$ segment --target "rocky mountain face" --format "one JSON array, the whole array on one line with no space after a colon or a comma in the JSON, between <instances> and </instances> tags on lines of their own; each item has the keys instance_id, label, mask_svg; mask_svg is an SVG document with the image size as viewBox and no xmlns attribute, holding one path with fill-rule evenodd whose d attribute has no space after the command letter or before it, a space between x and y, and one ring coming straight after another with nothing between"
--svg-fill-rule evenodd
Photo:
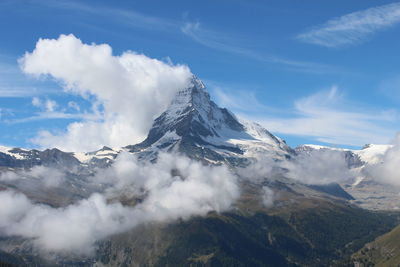
<instances>
[{"instance_id":1,"label":"rocky mountain face","mask_svg":"<svg viewBox=\"0 0 400 267\"><path fill-rule=\"evenodd\" d=\"M211 99L202 82L194 76L191 86L179 92L166 111L156 118L147 137L142 143L126 147L130 152L139 154L146 158L153 158L161 150L180 152L192 158L208 163L226 163L230 165L244 165L249 158L253 157L258 153L266 153L277 159L289 157L293 152L284 141L273 135L256 123L240 121L228 109L218 107Z\"/></svg>"},{"instance_id":2,"label":"rocky mountain face","mask_svg":"<svg viewBox=\"0 0 400 267\"><path fill-rule=\"evenodd\" d=\"M14 148L0 147L0 167L19 168L28 168L39 165L56 167L63 168L69 168L80 164L79 160L74 157L73 153L66 153L55 148L51 149L47 149L43 151L35 150L37 149L30 150L18 148Z\"/></svg>"},{"instance_id":3,"label":"rocky mountain face","mask_svg":"<svg viewBox=\"0 0 400 267\"><path fill-rule=\"evenodd\" d=\"M190 157L208 164L226 164L234 166L244 166L249 159L255 157L259 154L268 155L277 160L289 158L294 152L283 140L273 135L257 123L240 120L233 114L225 108L218 107L211 99L203 83L198 78L193 77L191 86L179 91L166 111L155 119L147 137L142 143L115 149L104 147L97 151L85 153L80 152L68 153L55 149L49 149L42 151L3 147L0 151L0 166L15 167L31 167L36 165L55 166L71 166L79 164L107 166L122 151L128 151L145 160L154 160L159 152L178 152Z\"/></svg>"},{"instance_id":4,"label":"rocky mountain face","mask_svg":"<svg viewBox=\"0 0 400 267\"><path fill-rule=\"evenodd\" d=\"M30 150L19 148L0 147L0 170L17 170L21 168L29 169L35 166L43 166L67 170L71 177L75 177L74 182L79 184L78 188L85 188L82 177L90 176L96 168L106 168L112 165L119 154L124 151L135 155L142 161L155 161L159 152L170 152L183 154L191 158L207 164L224 164L232 168L245 167L253 160L260 157L278 161L290 160L298 155L327 150L343 154L345 158L349 169L357 170L359 174L357 178L339 184L315 185L306 185L281 177L270 178L268 184L272 187L281 187L282 183L291 190L309 196L321 194L350 200L364 207L374 209L384 209L396 199L395 190L390 190L387 196L380 198L381 194L378 189L383 186L369 179L362 172L363 168L367 162L377 162L387 147L371 145L361 150L338 149L313 145L305 145L292 149L281 139L273 135L257 123L249 122L238 118L227 109L218 107L211 99L203 83L198 78L193 77L190 86L179 91L165 112L155 119L146 139L139 144L131 145L121 148L114 148L104 147L94 152L64 152L55 148L42 151L34 149Z\"/></svg>"}]
</instances>

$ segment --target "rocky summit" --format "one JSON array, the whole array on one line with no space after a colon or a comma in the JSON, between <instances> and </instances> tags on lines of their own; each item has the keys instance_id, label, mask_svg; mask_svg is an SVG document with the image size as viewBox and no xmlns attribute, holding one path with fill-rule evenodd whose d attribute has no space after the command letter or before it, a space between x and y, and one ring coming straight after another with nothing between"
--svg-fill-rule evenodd
<instances>
[{"instance_id":1,"label":"rocky summit","mask_svg":"<svg viewBox=\"0 0 400 267\"><path fill-rule=\"evenodd\" d=\"M190 157L209 163L226 163L232 165L242 165L257 153L266 153L276 158L287 157L293 152L283 140L273 135L258 124L241 120L225 108L218 107L211 99L203 83L197 78L193 76L190 88L179 91L166 111L156 118L146 139L140 144L125 147L132 153L139 153L144 157L153 157L161 150L184 153Z\"/></svg>"}]
</instances>

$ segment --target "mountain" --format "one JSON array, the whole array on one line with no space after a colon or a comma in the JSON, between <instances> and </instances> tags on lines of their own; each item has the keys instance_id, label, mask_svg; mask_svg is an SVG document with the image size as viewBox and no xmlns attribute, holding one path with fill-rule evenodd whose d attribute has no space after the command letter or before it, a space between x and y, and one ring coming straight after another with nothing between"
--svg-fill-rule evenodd
<instances>
[{"instance_id":1,"label":"mountain","mask_svg":"<svg viewBox=\"0 0 400 267\"><path fill-rule=\"evenodd\" d=\"M349 167L355 167L367 164L373 164L378 163L382 160L384 153L392 146L390 145L366 144L362 149L348 149L332 147L318 145L306 144L307 145L302 145L295 148L295 152L301 153L309 151L322 151L327 150L340 152L345 154L346 160L348 163Z\"/></svg>"},{"instance_id":2,"label":"mountain","mask_svg":"<svg viewBox=\"0 0 400 267\"><path fill-rule=\"evenodd\" d=\"M37 165L61 165L65 163L69 166L78 164L108 166L121 151L128 151L137 155L143 160L154 160L160 151L182 153L194 159L210 164L219 164L224 163L234 166L244 166L250 158L256 157L260 154L267 155L276 160L282 160L293 155L293 150L281 139L273 135L257 123L240 120L233 114L225 108L218 107L211 99L203 83L198 78L192 77L191 86L178 92L166 111L155 119L147 137L143 142L135 145L130 145L123 148L112 149L108 147L92 152L80 152L68 153L55 149L48 149L43 151L14 148L0 147L0 166L17 167L31 167Z\"/></svg>"},{"instance_id":3,"label":"mountain","mask_svg":"<svg viewBox=\"0 0 400 267\"><path fill-rule=\"evenodd\" d=\"M197 77L193 76L190 85L177 92L167 109L155 119L146 139L141 143L120 148L104 147L96 151L90 152L64 152L55 148L43 150L0 147L0 169L16 171L20 168L31 168L35 166L43 166L65 170L69 178L70 186L65 188L62 195L67 195L70 190L77 196L83 197L97 189L86 182L97 168L106 168L112 165L119 154L124 151L134 154L142 161L155 161L159 152L177 152L207 164L225 164L234 170L238 167L244 167L257 158L267 158L273 161L280 161L289 160L301 154L316 150L334 150L345 154L349 168L360 168L365 164L364 160L376 160L375 150L384 151L371 146L358 152L352 150L338 149L312 145L304 145L293 150L281 139L275 136L258 124L240 119L225 108L218 107L211 99L204 85ZM354 202L364 206L365 201L360 200L358 187L354 186L354 181L342 184L314 185L308 185L286 178L283 169L278 169L276 174L271 174L265 184L284 195L296 194L308 197L326 198L353 199L353 193L356 194ZM39 185L30 183L28 178L19 182L0 182L0 184L17 188L26 194L39 198L40 192ZM36 188L34 196L28 188ZM263 181L264 177L253 178Z\"/></svg>"},{"instance_id":4,"label":"mountain","mask_svg":"<svg viewBox=\"0 0 400 267\"><path fill-rule=\"evenodd\" d=\"M211 99L202 82L198 78L193 77L191 86L178 92L176 96L166 111L156 118L146 139L139 144L125 147L131 152L139 154L143 157L152 158L161 150L179 152L185 154L189 157L209 163L226 163L230 165L244 165L248 159L255 156L259 153L266 154L277 160L289 157L293 152L284 141L269 132L258 124L237 119L228 109L218 107Z\"/></svg>"},{"instance_id":5,"label":"mountain","mask_svg":"<svg viewBox=\"0 0 400 267\"><path fill-rule=\"evenodd\" d=\"M56 148L41 150L34 149L16 148L0 146L0 168L7 169L30 168L37 166L43 166L61 169L72 169L77 168L81 169L87 167L106 167L111 165L114 160L123 149L116 149L114 150L105 146L97 151L89 152L65 152Z\"/></svg>"},{"instance_id":6,"label":"mountain","mask_svg":"<svg viewBox=\"0 0 400 267\"><path fill-rule=\"evenodd\" d=\"M74 157L73 153L67 153L55 148L41 151L34 149L31 150L19 148L12 148L0 146L0 166L13 168L18 167L28 168L39 165L49 166L56 167L65 168L69 168L73 166L79 165L80 162Z\"/></svg>"},{"instance_id":7,"label":"mountain","mask_svg":"<svg viewBox=\"0 0 400 267\"><path fill-rule=\"evenodd\" d=\"M265 162L260 161L260 170L271 162L290 161L301 154L320 149L330 149L308 145L292 149L281 139L275 136L258 124L239 119L227 109L218 107L211 99L203 83L194 76L191 85L179 91L167 109L155 119L146 139L141 143L119 148L104 147L94 152L64 152L57 149L35 150L16 148L0 147L0 191L8 189L24 193L33 202L64 210L66 206L88 198L93 192L104 192L108 189L103 183L113 181L109 171L120 153L125 152L132 154L145 163L156 161L160 152L176 152L207 165L225 165L238 176L240 196L229 211L219 213L212 211L203 216L197 216L176 220L158 221L140 225L122 233L109 236L97 242L97 249L92 256L83 258L68 254L43 256L34 249L28 239L16 236L0 238L0 265L9 263L20 266L333 266L359 249L367 242L390 230L398 223L397 214L365 210L353 204L360 200L342 189L346 184L309 185L287 177L287 170L280 167L264 173L254 173L245 167L256 158L269 159ZM349 168L362 169L366 160L374 160L379 157L372 153L372 145L361 152L339 149L337 153L344 153ZM31 170L62 171L66 181L59 186L46 187L42 181L47 177L36 177ZM142 202L148 192L139 192L140 196L107 195L107 203L120 202L122 206L133 208ZM264 203L267 188L273 192L270 206ZM185 181L185 176L172 170L174 180ZM98 173L103 174L105 179L94 184L92 178ZM12 173L23 179L2 179L2 175Z\"/></svg>"}]
</instances>

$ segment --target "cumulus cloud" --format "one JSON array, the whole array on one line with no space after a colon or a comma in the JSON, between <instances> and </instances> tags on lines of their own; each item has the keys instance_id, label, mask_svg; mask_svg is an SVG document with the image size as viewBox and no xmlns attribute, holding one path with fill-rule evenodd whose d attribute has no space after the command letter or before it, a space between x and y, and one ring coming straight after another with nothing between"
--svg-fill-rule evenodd
<instances>
[{"instance_id":1,"label":"cumulus cloud","mask_svg":"<svg viewBox=\"0 0 400 267\"><path fill-rule=\"evenodd\" d=\"M97 182L108 183L110 186L107 191L109 197L124 195L129 196L142 196L146 197L140 207L154 215L156 220L164 220L177 217L184 218L193 214L204 215L211 210L220 211L226 210L239 195L239 191L236 181L236 177L228 170L226 166L205 166L200 163L178 155L161 153L158 158L156 163L139 162L134 156L128 153L121 153L114 164L105 172L101 172L93 178L93 182Z\"/></svg>"},{"instance_id":2,"label":"cumulus cloud","mask_svg":"<svg viewBox=\"0 0 400 267\"><path fill-rule=\"evenodd\" d=\"M122 153L116 160L115 164L105 170L100 170L93 178L93 182L97 183L102 182L108 187L105 192L93 194L88 198L63 208L56 208L40 204L35 204L23 195L12 191L0 191L0 230L3 235L16 235L31 239L34 245L43 251L61 253L89 254L93 252L97 241L114 234L126 231L140 224L150 222L166 222L180 218L185 219L195 215L205 215L211 211L221 212L231 208L240 193L235 176L224 166L205 166L200 163L181 156L165 154L161 154L156 163L139 162L135 157L127 153ZM135 205L125 206L118 201L121 196L143 199Z\"/></svg>"},{"instance_id":3,"label":"cumulus cloud","mask_svg":"<svg viewBox=\"0 0 400 267\"><path fill-rule=\"evenodd\" d=\"M36 107L40 108L46 111L47 112L54 112L56 109L58 105L56 101L50 99L42 100L38 97L33 97L32 100L32 105Z\"/></svg>"},{"instance_id":4,"label":"cumulus cloud","mask_svg":"<svg viewBox=\"0 0 400 267\"><path fill-rule=\"evenodd\" d=\"M92 101L93 113L98 115L98 120L86 120L72 123L67 127L66 132L56 134L45 131L32 140L43 147L56 147L66 150L94 150L104 145L118 147L139 142L144 138L152 123L153 119L165 109L177 91L188 86L192 75L188 67L184 65L174 65L130 51L125 52L117 56L113 55L111 47L106 44L86 44L72 35L62 35L57 39L40 39L31 53L27 52L20 60L21 67L24 72L38 77L43 76L53 78L61 83L66 93L76 94Z\"/></svg>"},{"instance_id":5,"label":"cumulus cloud","mask_svg":"<svg viewBox=\"0 0 400 267\"><path fill-rule=\"evenodd\" d=\"M39 99L41 98L35 97L33 97L32 100L32 105L36 107L41 107L42 103L43 102Z\"/></svg>"},{"instance_id":6,"label":"cumulus cloud","mask_svg":"<svg viewBox=\"0 0 400 267\"><path fill-rule=\"evenodd\" d=\"M56 101L48 99L47 101L46 99L45 105L46 111L51 112L55 111L55 110L58 105Z\"/></svg>"}]
</instances>

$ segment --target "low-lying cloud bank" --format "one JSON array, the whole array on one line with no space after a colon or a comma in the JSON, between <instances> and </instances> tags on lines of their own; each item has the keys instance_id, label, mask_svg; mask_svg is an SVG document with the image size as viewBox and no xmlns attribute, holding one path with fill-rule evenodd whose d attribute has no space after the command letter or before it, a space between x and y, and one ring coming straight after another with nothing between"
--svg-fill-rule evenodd
<instances>
[{"instance_id":1,"label":"low-lying cloud bank","mask_svg":"<svg viewBox=\"0 0 400 267\"><path fill-rule=\"evenodd\" d=\"M301 153L292 160L286 161L281 164L282 167L288 170L287 177L300 181L307 184L319 184L340 183L354 177L355 173L349 167L344 153L340 151L334 151L326 149L321 149L317 150L311 150L306 153Z\"/></svg>"},{"instance_id":2,"label":"low-lying cloud bank","mask_svg":"<svg viewBox=\"0 0 400 267\"><path fill-rule=\"evenodd\" d=\"M371 177L380 182L385 183L396 186L400 186L400 174L399 170L400 162L400 134L397 134L392 143L393 146L386 151L382 157L380 162L373 164L368 165L366 168L366 173Z\"/></svg>"},{"instance_id":3,"label":"low-lying cloud bank","mask_svg":"<svg viewBox=\"0 0 400 267\"><path fill-rule=\"evenodd\" d=\"M132 51L127 51L117 56L113 55L111 46L104 44L84 44L81 40L71 35L62 35L57 39L39 39L34 50L25 54L20 60L21 69L26 73L38 77L51 77L60 83L66 93L79 95L88 100L92 103L92 117L97 119L89 119L69 124L65 132L56 134L45 131L41 132L33 141L43 147L55 147L68 151L93 151L105 145L113 147L118 147L137 143L145 137L155 117L164 111L177 91L185 88L189 85L192 75L189 68L185 65L175 65L145 56Z\"/></svg>"},{"instance_id":4,"label":"low-lying cloud bank","mask_svg":"<svg viewBox=\"0 0 400 267\"><path fill-rule=\"evenodd\" d=\"M240 195L239 178L260 185L260 202L267 207L273 205L277 194L264 182L278 173L306 184L326 184L335 182L339 183L355 177L361 173L349 167L344 151L320 149L306 151L289 160L279 161L260 155L257 160L245 168L238 168L236 176L225 166L207 166L183 156L174 154L160 153L155 163L140 161L133 155L123 151L110 167L98 170L93 176L85 177L89 186L102 184L103 190L93 193L87 198L65 207L56 207L35 203L24 195L10 190L0 192L0 234L8 236L20 236L30 239L40 251L89 255L95 251L98 242L112 235L127 231L140 224L155 222L168 222L178 219L187 219L193 216L204 216L211 211L223 212L232 208ZM388 150L380 163L368 165L365 168L375 180L400 186L396 167L400 164L400 137L398 136L392 149ZM0 175L0 181L11 181L24 178L34 178L48 186L59 186L66 179L62 172L46 167L35 167L30 170L17 173L7 172Z\"/></svg>"},{"instance_id":5,"label":"low-lying cloud bank","mask_svg":"<svg viewBox=\"0 0 400 267\"><path fill-rule=\"evenodd\" d=\"M276 161L272 158L261 154L257 155L257 160L247 167L237 170L240 176L256 182L261 182L267 178L279 174L300 182L306 184L320 184L339 183L355 177L355 172L349 168L346 158L346 154L340 151L325 149L311 150L304 151L289 159L281 161Z\"/></svg>"},{"instance_id":6,"label":"low-lying cloud bank","mask_svg":"<svg viewBox=\"0 0 400 267\"><path fill-rule=\"evenodd\" d=\"M23 194L8 190L0 192L0 231L2 235L16 235L31 239L34 245L41 250L60 253L90 254L94 251L96 242L108 236L126 231L140 224L150 222L164 222L180 218L185 219L197 215L205 215L211 211L221 212L230 209L240 193L236 177L224 166L205 166L200 163L181 156L161 154L156 163L145 163L137 161L135 157L127 153L122 153L117 159L114 165L105 171L101 170L92 178L92 183L105 183L108 189L103 192L93 194L88 198L66 207L56 208L41 204L35 204ZM135 197L143 199L134 206L125 206L120 203L119 197Z\"/></svg>"},{"instance_id":7,"label":"low-lying cloud bank","mask_svg":"<svg viewBox=\"0 0 400 267\"><path fill-rule=\"evenodd\" d=\"M43 166L35 166L29 170L22 170L17 172L11 171L0 173L0 181L7 182L14 182L23 179L29 179L34 180L35 183L41 183L41 185L47 188L56 187L60 185L65 179L65 173L57 169Z\"/></svg>"}]
</instances>

